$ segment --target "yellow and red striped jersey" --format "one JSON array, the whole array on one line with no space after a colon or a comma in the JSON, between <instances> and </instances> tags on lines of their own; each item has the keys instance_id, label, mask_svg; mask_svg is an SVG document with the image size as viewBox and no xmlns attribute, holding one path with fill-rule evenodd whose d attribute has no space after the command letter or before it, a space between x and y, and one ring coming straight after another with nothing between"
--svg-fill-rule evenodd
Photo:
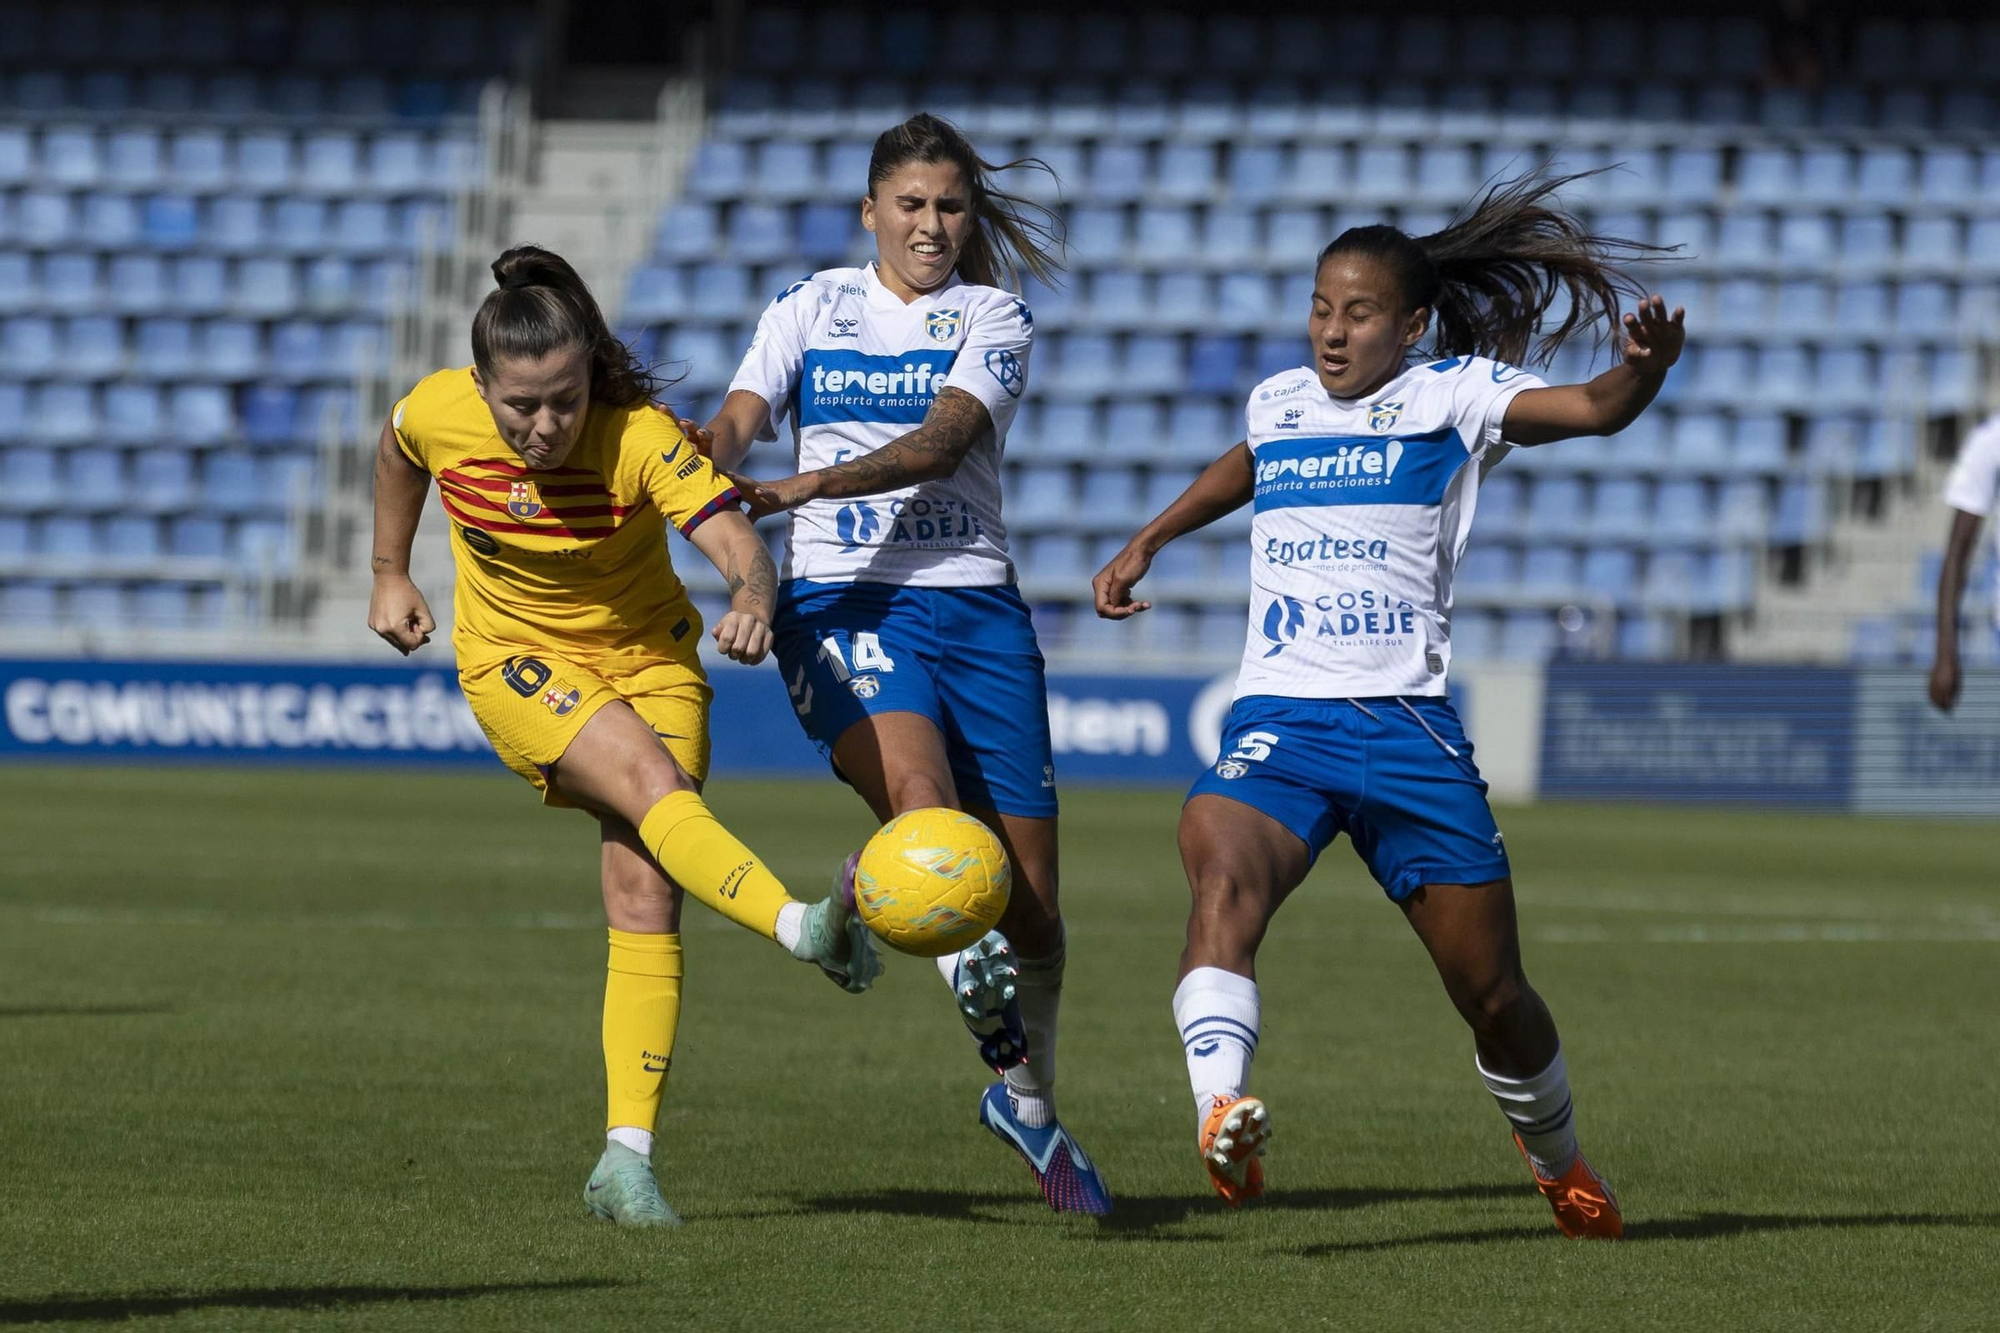
<instances>
[{"instance_id":1,"label":"yellow and red striped jersey","mask_svg":"<svg viewBox=\"0 0 2000 1333\"><path fill-rule=\"evenodd\" d=\"M652 651L692 662L697 652L699 619L667 557L664 524L672 522L684 535L738 500L737 492L684 437L671 413L650 403L627 409L592 403L575 447L561 467L532 471L500 437L467 367L436 372L422 380L394 409L393 428L404 455L437 479L457 567L455 648L462 664L538 647L588 652Z\"/></svg>"}]
</instances>

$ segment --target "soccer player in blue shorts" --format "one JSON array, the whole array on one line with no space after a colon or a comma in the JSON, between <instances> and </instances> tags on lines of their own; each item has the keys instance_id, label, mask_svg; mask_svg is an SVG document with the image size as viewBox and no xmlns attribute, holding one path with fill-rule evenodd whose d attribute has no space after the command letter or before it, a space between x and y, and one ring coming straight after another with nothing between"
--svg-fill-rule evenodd
<instances>
[{"instance_id":1,"label":"soccer player in blue shorts","mask_svg":"<svg viewBox=\"0 0 2000 1333\"><path fill-rule=\"evenodd\" d=\"M802 726L882 822L911 808L963 808L994 828L1013 862L1016 890L996 933L938 964L987 1063L1001 1075L980 1101L980 1120L1029 1162L1046 1202L1059 1211L1107 1213L1112 1203L1098 1171L1056 1118L1056 1029L1066 945L1057 902L1057 807L1042 658L1010 557L1001 509L1000 464L1006 434L1026 386L1033 324L1029 307L1006 287L1023 270L1052 278L1055 219L992 185L996 171L951 124L921 113L877 137L859 208L878 245L875 263L820 271L784 290L766 310L719 414L698 436L719 468L734 474L753 440L775 438L777 422L790 416L798 473L766 484L738 478L754 515L789 511L788 546L775 626L776 653Z\"/></svg>"},{"instance_id":2,"label":"soccer player in blue shorts","mask_svg":"<svg viewBox=\"0 0 2000 1333\"><path fill-rule=\"evenodd\" d=\"M1684 313L1640 292L1613 264L1646 248L1594 236L1548 201L1565 180L1538 175L1495 187L1442 231L1418 239L1384 225L1350 228L1320 254L1308 328L1314 363L1264 380L1247 402L1247 434L1130 542L1093 580L1099 615L1120 620L1148 609L1131 594L1164 544L1252 501L1253 589L1247 644L1218 762L1193 783L1178 835L1193 902L1173 1008L1197 1105L1198 1145L1215 1189L1231 1207L1261 1193L1270 1112L1245 1086L1261 1023L1254 957L1274 913L1341 831L1427 947L1455 1006L1473 1030L1477 1064L1565 1235L1619 1237L1623 1226L1612 1189L1578 1154L1566 1066L1552 1017L1522 971L1508 858L1463 730L1446 696L1453 573L1465 550L1481 476L1512 448L1623 430L1654 398L1682 348ZM1618 327L1620 292L1639 294L1638 311L1623 316L1622 362L1586 383L1553 388L1512 364L1526 360L1552 302L1566 292L1571 313L1532 349L1543 357L1602 317Z\"/></svg>"}]
</instances>

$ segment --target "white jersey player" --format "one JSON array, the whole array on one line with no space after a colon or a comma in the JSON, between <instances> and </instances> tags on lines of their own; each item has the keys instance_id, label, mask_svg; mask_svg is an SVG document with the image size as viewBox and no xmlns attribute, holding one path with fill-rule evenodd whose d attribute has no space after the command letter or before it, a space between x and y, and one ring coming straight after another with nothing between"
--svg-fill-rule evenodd
<instances>
[{"instance_id":1,"label":"white jersey player","mask_svg":"<svg viewBox=\"0 0 2000 1333\"><path fill-rule=\"evenodd\" d=\"M1002 1075L980 1101L981 1122L1029 1162L1046 1201L1057 1210L1106 1213L1112 1204L1099 1173L1055 1117L1055 1026L1066 953L1057 896L1055 779L1041 654L1008 550L1000 500L1000 454L1028 378L1034 321L1027 305L1002 286L1018 268L1051 277L1053 228L989 182L994 171L953 126L921 114L876 139L860 212L878 247L874 264L819 273L785 291L767 310L708 436L715 462L733 472L751 443L790 418L797 474L771 483L742 482L754 515L789 511L788 550L775 627L777 656L802 726L881 821L915 808L948 806L975 814L997 833L1013 862L1015 888L998 932L939 965L988 1064Z\"/></svg>"},{"instance_id":2,"label":"white jersey player","mask_svg":"<svg viewBox=\"0 0 2000 1333\"><path fill-rule=\"evenodd\" d=\"M1940 709L1949 712L1957 702L1962 682L1959 654L1960 605L1978 542L1980 525L2000 501L2000 415L1986 420L1966 436L1946 483L1942 499L1953 512L1937 588L1936 651L1929 683L1929 698ZM2000 592L1996 592L1996 603L1992 611L1996 627L2000 627Z\"/></svg>"},{"instance_id":3,"label":"white jersey player","mask_svg":"<svg viewBox=\"0 0 2000 1333\"><path fill-rule=\"evenodd\" d=\"M1653 400L1684 342L1683 313L1653 296L1624 318L1623 363L1585 384L1551 388L1508 364L1523 358L1560 286L1576 312L1543 342L1544 353L1601 316L1615 321L1625 280L1609 262L1628 246L1594 236L1545 201L1564 182L1535 175L1494 189L1445 231L1418 239L1385 225L1349 229L1320 255L1308 328L1315 363L1264 381L1248 403L1247 434L1098 574L1097 611L1116 620L1147 609L1130 595L1165 542L1253 502L1253 597L1245 655L1219 761L1194 782L1178 832L1194 901L1173 1009L1196 1101L1199 1148L1214 1188L1233 1206L1262 1192L1269 1109L1244 1088L1261 1021L1253 959L1274 912L1341 831L1416 930L1473 1034L1478 1066L1566 1235L1618 1237L1623 1225L1612 1191L1577 1152L1568 1079L1553 1020L1521 969L1509 862L1462 727L1446 696L1453 579L1473 519L1480 475L1510 447L1622 430ZM1429 362L1412 364L1418 345L1435 331Z\"/></svg>"}]
</instances>

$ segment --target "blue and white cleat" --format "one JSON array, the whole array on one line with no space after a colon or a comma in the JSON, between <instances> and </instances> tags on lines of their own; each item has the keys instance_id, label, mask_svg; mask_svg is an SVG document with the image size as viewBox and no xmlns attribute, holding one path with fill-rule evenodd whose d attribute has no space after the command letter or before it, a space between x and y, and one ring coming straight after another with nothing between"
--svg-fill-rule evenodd
<instances>
[{"instance_id":1,"label":"blue and white cleat","mask_svg":"<svg viewBox=\"0 0 2000 1333\"><path fill-rule=\"evenodd\" d=\"M1007 940L996 929L958 954L953 986L954 996L969 1031L978 1043L981 1057L997 1074L1025 1062L1028 1056L1026 1035L1016 995L1019 967Z\"/></svg>"},{"instance_id":2,"label":"blue and white cleat","mask_svg":"<svg viewBox=\"0 0 2000 1333\"><path fill-rule=\"evenodd\" d=\"M980 1103L980 1120L989 1130L1019 1153L1033 1171L1045 1201L1055 1211L1102 1216L1112 1212L1112 1199L1099 1173L1084 1151L1058 1122L1032 1129L1017 1120L1004 1080L988 1087Z\"/></svg>"}]
</instances>

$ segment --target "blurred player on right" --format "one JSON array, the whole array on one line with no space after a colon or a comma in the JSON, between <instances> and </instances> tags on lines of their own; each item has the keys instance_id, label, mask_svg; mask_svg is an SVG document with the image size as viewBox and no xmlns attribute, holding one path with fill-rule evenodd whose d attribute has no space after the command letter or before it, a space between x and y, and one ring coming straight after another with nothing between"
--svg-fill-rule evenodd
<instances>
[{"instance_id":1,"label":"blurred player on right","mask_svg":"<svg viewBox=\"0 0 2000 1333\"><path fill-rule=\"evenodd\" d=\"M1308 330L1314 363L1264 380L1247 403L1247 434L1129 543L1093 580L1099 615L1122 620L1149 607L1131 594L1164 544L1252 501L1253 592L1248 639L1218 763L1195 780L1179 824L1179 843L1193 899L1173 1008L1196 1101L1199 1149L1214 1188L1231 1207L1262 1193L1269 1110L1245 1088L1262 1015L1254 958L1274 914L1342 830L1421 939L1475 1041L1476 1066L1567 1236L1622 1236L1616 1196L1578 1152L1566 1066L1553 1019L1522 969L1509 861L1462 726L1446 696L1452 580L1467 543L1481 475L1515 447L1622 430L1655 398L1684 344L1683 312L1652 296L1623 318L1622 361L1587 383L1552 387L1513 365L1534 350L1543 316L1565 294L1572 313L1539 343L1542 356L1602 318L1617 326L1620 294L1635 287L1612 263L1643 248L1593 235L1547 200L1567 179L1534 175L1494 188L1439 233L1416 239L1391 226L1352 227L1324 249L1317 264Z\"/></svg>"},{"instance_id":2,"label":"blurred player on right","mask_svg":"<svg viewBox=\"0 0 2000 1333\"><path fill-rule=\"evenodd\" d=\"M1966 437L1945 486L1943 500L1953 513L1937 587L1936 653L1929 681L1929 700L1942 711L1953 710L1963 684L1959 654L1960 606L1978 540L1982 519L1991 513L2000 494L2000 415L1989 418ZM2000 601L1994 608L1996 625L2000 625Z\"/></svg>"}]
</instances>

